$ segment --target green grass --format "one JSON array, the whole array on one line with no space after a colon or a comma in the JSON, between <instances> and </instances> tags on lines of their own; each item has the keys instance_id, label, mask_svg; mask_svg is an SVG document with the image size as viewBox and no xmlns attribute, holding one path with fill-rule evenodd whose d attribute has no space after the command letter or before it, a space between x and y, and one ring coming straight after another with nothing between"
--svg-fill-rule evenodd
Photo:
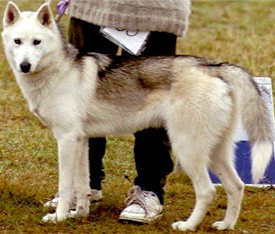
<instances>
[{"instance_id":1,"label":"green grass","mask_svg":"<svg viewBox=\"0 0 275 234\"><path fill-rule=\"evenodd\" d=\"M133 185L124 177L129 177L132 182L136 175L133 156L133 136L113 137L108 138L107 152L105 158L106 177L103 187L104 200L100 204L91 204L91 212L88 218L76 220L71 220L58 224L43 224L40 218L48 212L42 205L57 191L57 164L56 145L49 130L44 127L29 111L27 105L20 92L9 67L6 62L1 46L0 51L0 233L147 233L180 233L171 230L170 224L178 220L187 218L191 212L195 199L190 180L183 175L174 173L170 176L166 186L166 195L163 219L149 225L142 225L122 224L118 222L119 213L124 207L124 201L128 188ZM220 61L228 61L244 67L256 76L266 76L275 78L275 25L275 1L262 0L258 1L198 1L193 1L193 12L189 31L186 37L178 40L178 53L208 57ZM275 233L275 190L267 188L262 189L252 188L246 188L243 206L235 231L228 231L224 233ZM203 222L199 227L198 233L219 233L210 227L213 222L223 217L226 205L226 199L222 188L218 188L216 198ZM34 9L43 1L21 1L16 1L23 9ZM2 16L6 1L0 1L0 19ZM61 21L66 28L67 17Z\"/></svg>"}]
</instances>

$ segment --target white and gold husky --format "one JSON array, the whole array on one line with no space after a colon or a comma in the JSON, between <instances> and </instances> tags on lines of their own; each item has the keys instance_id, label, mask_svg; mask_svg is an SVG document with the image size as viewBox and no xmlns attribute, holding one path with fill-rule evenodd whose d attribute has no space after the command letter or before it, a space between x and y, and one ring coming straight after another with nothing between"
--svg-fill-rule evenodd
<instances>
[{"instance_id":1,"label":"white and gold husky","mask_svg":"<svg viewBox=\"0 0 275 234\"><path fill-rule=\"evenodd\" d=\"M172 227L183 231L194 230L204 217L216 191L208 175L208 167L219 177L227 194L228 202L224 220L212 224L219 230L233 229L239 215L244 187L234 167L234 146L233 137L236 127L237 119L241 118L248 133L252 151L252 174L255 182L260 180L272 155L272 137L268 113L257 86L249 74L239 67L228 63L216 63L205 59L192 56L152 57L133 58L128 60L113 59L101 54L80 55L76 49L66 43L47 4L42 5L36 12L21 12L14 3L9 2L4 14L2 35L6 56L24 96L27 100L31 111L46 125L51 129L58 144L59 166L59 192L60 198L56 213L45 215L44 221L62 221L70 216L69 205L75 190L77 202L76 214L86 216L89 212L89 197L88 138L101 136L133 133L144 128L164 126L167 130L173 151L182 169L192 180L196 196L196 204L188 220L174 223Z\"/></svg>"}]
</instances>

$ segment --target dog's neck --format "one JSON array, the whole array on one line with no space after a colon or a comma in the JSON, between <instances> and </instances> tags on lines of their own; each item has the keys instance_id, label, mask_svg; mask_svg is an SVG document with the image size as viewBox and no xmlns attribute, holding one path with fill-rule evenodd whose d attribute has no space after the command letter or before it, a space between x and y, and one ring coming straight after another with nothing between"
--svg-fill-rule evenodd
<instances>
[{"instance_id":1,"label":"dog's neck","mask_svg":"<svg viewBox=\"0 0 275 234\"><path fill-rule=\"evenodd\" d=\"M54 67L50 67L45 70L41 71L38 73L25 73L27 74L15 72L16 79L22 92L24 96L28 102L30 110L33 112L38 109L41 103L45 98L46 96L50 95L49 93L52 88L56 86L59 81L60 83L60 77L64 77L65 79L65 75L60 75L60 73L64 72L64 69L55 69Z\"/></svg>"}]
</instances>

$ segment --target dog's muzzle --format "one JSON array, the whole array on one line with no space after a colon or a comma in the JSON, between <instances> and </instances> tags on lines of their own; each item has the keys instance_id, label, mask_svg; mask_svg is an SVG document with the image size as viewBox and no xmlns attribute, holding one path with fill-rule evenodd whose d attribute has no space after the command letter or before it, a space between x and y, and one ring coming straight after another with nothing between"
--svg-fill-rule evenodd
<instances>
[{"instance_id":1,"label":"dog's muzzle","mask_svg":"<svg viewBox=\"0 0 275 234\"><path fill-rule=\"evenodd\" d=\"M27 73L30 72L31 68L31 64L29 62L25 61L20 64L20 68L23 73Z\"/></svg>"}]
</instances>

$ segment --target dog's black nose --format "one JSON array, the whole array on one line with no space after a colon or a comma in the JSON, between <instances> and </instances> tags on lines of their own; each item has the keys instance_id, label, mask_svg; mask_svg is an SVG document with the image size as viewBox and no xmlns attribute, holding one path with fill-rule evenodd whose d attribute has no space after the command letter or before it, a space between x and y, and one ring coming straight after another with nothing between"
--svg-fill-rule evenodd
<instances>
[{"instance_id":1,"label":"dog's black nose","mask_svg":"<svg viewBox=\"0 0 275 234\"><path fill-rule=\"evenodd\" d=\"M26 62L22 62L20 65L21 70L23 73L27 73L30 72L31 66L31 64L29 62L25 61Z\"/></svg>"}]
</instances>

